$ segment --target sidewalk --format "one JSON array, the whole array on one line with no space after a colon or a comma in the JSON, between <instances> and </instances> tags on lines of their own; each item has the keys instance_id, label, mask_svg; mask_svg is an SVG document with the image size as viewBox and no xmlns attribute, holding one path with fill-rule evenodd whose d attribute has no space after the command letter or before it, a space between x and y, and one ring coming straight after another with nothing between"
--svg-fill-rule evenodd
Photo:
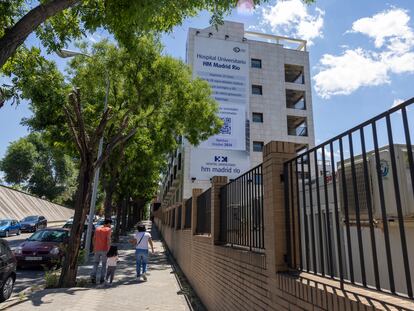
<instances>
[{"instance_id":1,"label":"sidewalk","mask_svg":"<svg viewBox=\"0 0 414 311\"><path fill-rule=\"evenodd\" d=\"M85 288L51 289L37 292L30 296L28 300L7 309L12 311L41 310L49 311L68 310L74 311L89 310L176 310L190 310L185 298L180 292L180 288L159 237L157 230L152 229L155 250L155 254L150 254L149 263L149 273L147 282L137 281L135 266L135 251L126 241L128 237L124 237L123 241L119 244L120 258L112 287L106 287L98 286ZM92 265L80 268L80 277L85 277L89 275Z\"/></svg>"}]
</instances>

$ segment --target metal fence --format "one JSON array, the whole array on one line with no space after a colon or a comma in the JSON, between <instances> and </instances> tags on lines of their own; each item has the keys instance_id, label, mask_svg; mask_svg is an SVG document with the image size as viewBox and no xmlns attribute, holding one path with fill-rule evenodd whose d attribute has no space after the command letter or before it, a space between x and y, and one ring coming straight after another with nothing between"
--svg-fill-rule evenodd
<instances>
[{"instance_id":1,"label":"metal fence","mask_svg":"<svg viewBox=\"0 0 414 311\"><path fill-rule=\"evenodd\" d=\"M191 227L192 209L192 198L190 198L186 200L185 205L185 216L184 229L192 228Z\"/></svg>"},{"instance_id":2,"label":"metal fence","mask_svg":"<svg viewBox=\"0 0 414 311\"><path fill-rule=\"evenodd\" d=\"M413 298L414 248L414 179L413 148L410 135L414 133L414 99L411 99L299 155L295 158L285 163L284 170L287 237L287 261L291 268L337 279L341 281Z\"/></svg>"},{"instance_id":3,"label":"metal fence","mask_svg":"<svg viewBox=\"0 0 414 311\"><path fill-rule=\"evenodd\" d=\"M180 230L182 226L182 205L180 204L177 208L177 224L176 229Z\"/></svg>"},{"instance_id":4,"label":"metal fence","mask_svg":"<svg viewBox=\"0 0 414 311\"><path fill-rule=\"evenodd\" d=\"M196 233L199 234L210 234L211 232L211 188L210 188L197 197L197 220Z\"/></svg>"},{"instance_id":5,"label":"metal fence","mask_svg":"<svg viewBox=\"0 0 414 311\"><path fill-rule=\"evenodd\" d=\"M173 229L175 226L175 209L172 209L170 212L171 221L170 224Z\"/></svg>"},{"instance_id":6,"label":"metal fence","mask_svg":"<svg viewBox=\"0 0 414 311\"><path fill-rule=\"evenodd\" d=\"M221 188L220 193L220 212L220 241L225 244L232 246L236 246L247 247L251 250L256 250L264 249L263 206L263 182L262 165L259 165Z\"/></svg>"}]
</instances>

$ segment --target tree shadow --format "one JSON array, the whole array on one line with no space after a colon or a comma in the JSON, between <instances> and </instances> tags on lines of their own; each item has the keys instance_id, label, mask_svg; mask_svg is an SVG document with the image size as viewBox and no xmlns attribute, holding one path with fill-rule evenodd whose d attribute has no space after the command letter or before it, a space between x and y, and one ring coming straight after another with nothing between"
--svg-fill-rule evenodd
<instances>
[{"instance_id":1,"label":"tree shadow","mask_svg":"<svg viewBox=\"0 0 414 311\"><path fill-rule=\"evenodd\" d=\"M114 280L110 287L103 284L96 285L90 283L90 273L92 272L93 262L79 266L78 274L78 278L86 280L82 287L51 289L47 289L35 292L28 296L28 300L24 300L15 304L27 303L30 302L33 307L37 307L44 304L50 304L51 302L45 301L45 298L53 294L58 294L62 293L73 296L78 292L94 289L108 289L121 286L135 285L145 282L136 278L136 269L135 248L128 242L132 236L131 234L127 236L121 236L119 243L116 244L121 252L120 257L120 261L117 266ZM166 249L149 255L148 262L148 272L155 271L160 271L172 269L174 274L176 272ZM162 241L156 228L152 227L151 232L154 241ZM177 294L186 295L188 288L182 288ZM44 269L39 269L39 274L44 274Z\"/></svg>"}]
</instances>

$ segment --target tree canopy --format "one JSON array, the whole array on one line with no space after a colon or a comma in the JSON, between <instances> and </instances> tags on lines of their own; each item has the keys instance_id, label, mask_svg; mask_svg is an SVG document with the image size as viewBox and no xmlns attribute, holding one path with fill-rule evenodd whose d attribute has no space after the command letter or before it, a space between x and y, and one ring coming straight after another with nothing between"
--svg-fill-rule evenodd
<instances>
[{"instance_id":1,"label":"tree canopy","mask_svg":"<svg viewBox=\"0 0 414 311\"><path fill-rule=\"evenodd\" d=\"M177 137L183 136L195 144L218 132L222 124L221 119L217 116L218 106L211 96L211 91L207 82L193 77L190 69L182 61L162 55L162 47L157 36L144 35L134 39L128 48L121 44L116 45L107 41L99 42L88 49L89 56L77 56L69 63L68 74L64 76L52 61L44 59L36 49L21 49L19 53L28 53L28 58L15 58L5 66L5 72L11 76L16 98L28 100L34 116L24 121L32 131L46 133L53 146L60 149L77 161L79 170L74 222L67 257L68 263L64 268L61 280L64 286L73 284L76 273L76 262L80 233L89 207L94 171L105 163L113 166L113 170L119 177L115 184L117 188L115 192L121 195L147 200L154 194L162 168L165 163L166 154L175 148ZM97 158L98 144L100 137L104 137L103 155ZM104 103L109 80L108 109L104 112ZM86 53L88 47L82 43L79 47ZM112 173L105 175L108 180L112 178ZM113 160L122 155L120 161Z\"/></svg>"},{"instance_id":2,"label":"tree canopy","mask_svg":"<svg viewBox=\"0 0 414 311\"><path fill-rule=\"evenodd\" d=\"M0 47L0 69L30 34L34 31L49 52L58 50L65 46L69 41L82 38L87 32L93 32L99 28L104 28L114 35L116 39L127 47L131 46L136 37L148 31L170 31L174 26L179 25L188 17L194 16L201 10L212 11L211 24L218 24L222 22L224 14L229 13L239 2L235 0L177 0L149 1L139 0L135 1L123 0L43 0L39 1L7 0L0 2ZM253 4L258 5L268 0L255 0ZM307 3L311 3L315 0L302 0Z\"/></svg>"},{"instance_id":3,"label":"tree canopy","mask_svg":"<svg viewBox=\"0 0 414 311\"><path fill-rule=\"evenodd\" d=\"M40 133L32 133L10 144L3 159L0 163L0 169L5 173L4 180L8 183L18 188L29 192L40 197L44 197L57 203L67 203L71 201L76 187L76 165L71 157L63 153L62 150L55 148L47 143L45 137Z\"/></svg>"}]
</instances>

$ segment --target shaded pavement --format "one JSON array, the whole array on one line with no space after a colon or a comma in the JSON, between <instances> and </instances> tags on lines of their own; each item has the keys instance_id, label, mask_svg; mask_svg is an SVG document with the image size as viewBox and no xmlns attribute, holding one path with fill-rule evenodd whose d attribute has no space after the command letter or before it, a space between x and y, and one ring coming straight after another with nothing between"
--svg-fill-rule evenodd
<instances>
[{"instance_id":1,"label":"shaded pavement","mask_svg":"<svg viewBox=\"0 0 414 311\"><path fill-rule=\"evenodd\" d=\"M120 252L120 259L115 276L114 282L111 287L105 287L101 285L80 288L58 289L49 289L36 292L28 297L29 299L7 309L10 310L49 310L53 311L62 310L100 310L104 309L123 310L191 310L183 295L165 250L160 240L156 229L152 228L155 251L154 255L150 253L148 269L149 273L147 282L140 281L136 278L135 261L135 251L127 241L132 236L126 237L118 244ZM87 278L93 266L89 265L81 267L79 273L80 277Z\"/></svg>"}]
</instances>

